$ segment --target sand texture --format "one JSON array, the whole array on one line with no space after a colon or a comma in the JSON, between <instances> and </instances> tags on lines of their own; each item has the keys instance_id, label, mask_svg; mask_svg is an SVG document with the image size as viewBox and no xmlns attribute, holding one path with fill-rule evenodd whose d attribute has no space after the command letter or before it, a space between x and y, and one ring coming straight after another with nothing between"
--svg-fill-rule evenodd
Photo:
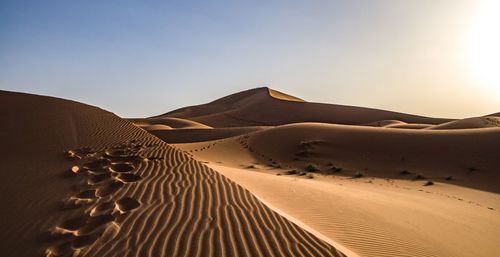
<instances>
[{"instance_id":1,"label":"sand texture","mask_svg":"<svg viewBox=\"0 0 500 257\"><path fill-rule=\"evenodd\" d=\"M178 109L156 117L123 119L107 111L77 102L49 97L0 91L0 131L3 184L0 190L3 204L1 213L0 252L6 256L351 256L373 257L410 256L491 257L500 253L500 122L498 114L462 119L433 118L360 107L314 103L268 88L257 88L226 96L209 103Z\"/></svg>"},{"instance_id":2,"label":"sand texture","mask_svg":"<svg viewBox=\"0 0 500 257\"><path fill-rule=\"evenodd\" d=\"M9 92L0 92L2 125L1 129L2 155L1 168L4 182L0 193L3 204L1 214L0 252L5 256L232 256L343 256L335 248L276 213L256 199L250 192L182 152L174 149L150 134L113 114L91 106L61 99Z\"/></svg>"},{"instance_id":3,"label":"sand texture","mask_svg":"<svg viewBox=\"0 0 500 257\"><path fill-rule=\"evenodd\" d=\"M498 242L500 235L500 159L499 155L500 133L498 118L494 115L456 120L417 118L388 112L324 105L318 105L285 98L276 99L262 88L232 95L205 105L190 107L169 113L200 120L215 127L225 126L251 120L275 125L244 134L214 140L207 129L205 137L189 142L180 137L175 147L183 151L249 190L268 205L291 219L300 221L301 226L309 228L326 241L347 253L362 256L496 256L500 250ZM296 107L279 109L282 103L298 107L296 112L288 112ZM308 115L318 112L318 106L322 107L321 118ZM159 138L175 142L175 134L168 139L158 133ZM349 122L343 122L344 115L351 117ZM263 112L259 106L270 108Z\"/></svg>"}]
</instances>

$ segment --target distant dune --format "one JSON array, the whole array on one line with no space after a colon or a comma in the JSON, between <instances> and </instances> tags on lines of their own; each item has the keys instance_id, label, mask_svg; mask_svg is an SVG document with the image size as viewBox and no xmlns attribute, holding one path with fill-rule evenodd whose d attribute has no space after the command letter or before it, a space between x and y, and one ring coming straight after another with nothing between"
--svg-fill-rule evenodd
<instances>
[{"instance_id":1,"label":"distant dune","mask_svg":"<svg viewBox=\"0 0 500 257\"><path fill-rule=\"evenodd\" d=\"M159 118L145 118L127 119L140 127L149 127L153 126L162 127L158 125L168 126L168 127L178 129L194 129L213 128L206 125L198 122L186 119L177 118L169 117L163 117Z\"/></svg>"},{"instance_id":2,"label":"distant dune","mask_svg":"<svg viewBox=\"0 0 500 257\"><path fill-rule=\"evenodd\" d=\"M271 128L270 126L260 126L238 127L219 128L207 129L165 129L153 127L142 127L147 130L147 131L168 143L184 143L199 142L233 137L250 133L266 129Z\"/></svg>"},{"instance_id":3,"label":"distant dune","mask_svg":"<svg viewBox=\"0 0 500 257\"><path fill-rule=\"evenodd\" d=\"M477 117L458 120L445 123L429 127L427 128L430 129L440 130L449 129L462 129L485 128L500 128L500 117L490 116L486 116L482 117Z\"/></svg>"},{"instance_id":4,"label":"distant dune","mask_svg":"<svg viewBox=\"0 0 500 257\"><path fill-rule=\"evenodd\" d=\"M1 91L0 96L0 112L3 123L0 129L2 183L0 193L2 201L0 243L0 251L3 256L207 256L344 256L340 251L271 210L246 190L182 152L174 149L150 134L113 114L95 107L61 99Z\"/></svg>"},{"instance_id":5,"label":"distant dune","mask_svg":"<svg viewBox=\"0 0 500 257\"><path fill-rule=\"evenodd\" d=\"M317 122L341 124L356 125L370 123L385 120L397 120L408 123L415 123L438 124L449 121L449 119L438 119L381 110L359 107L303 102L299 99L271 89L267 88L257 88L230 95L206 104L187 107L166 113L156 117L172 117L188 119L199 122L214 127L268 126L282 125L291 123L306 122Z\"/></svg>"},{"instance_id":6,"label":"distant dune","mask_svg":"<svg viewBox=\"0 0 500 257\"><path fill-rule=\"evenodd\" d=\"M365 257L420 256L486 257L498 255L500 232L500 113L457 120L426 117L368 108L307 102L297 97L264 87L236 93L205 104L182 108L155 117L123 119L107 111L77 102L49 97L0 91L0 134L3 183L0 192L3 204L1 213L0 252L6 256L289 256L361 256Z\"/></svg>"},{"instance_id":7,"label":"distant dune","mask_svg":"<svg viewBox=\"0 0 500 257\"><path fill-rule=\"evenodd\" d=\"M175 147L188 153L247 189L271 206L309 227L360 256L494 256L500 249L497 243L500 229L500 199L498 146L500 142L500 129L496 115L456 120L430 118L366 108L312 103L266 88L260 88L233 94L207 104L182 108L160 117L179 117L204 123L215 128L191 132L192 136L181 130L149 130L167 142L176 142ZM242 133L227 133L233 129Z\"/></svg>"},{"instance_id":8,"label":"distant dune","mask_svg":"<svg viewBox=\"0 0 500 257\"><path fill-rule=\"evenodd\" d=\"M500 141L500 129L420 130L397 129L315 123L301 123L276 127L237 137L204 142L175 145L208 165L276 207L361 256L494 256L500 249L497 243L500 229L500 191L498 186L500 161L496 150ZM315 168L312 172L307 172L310 166Z\"/></svg>"}]
</instances>

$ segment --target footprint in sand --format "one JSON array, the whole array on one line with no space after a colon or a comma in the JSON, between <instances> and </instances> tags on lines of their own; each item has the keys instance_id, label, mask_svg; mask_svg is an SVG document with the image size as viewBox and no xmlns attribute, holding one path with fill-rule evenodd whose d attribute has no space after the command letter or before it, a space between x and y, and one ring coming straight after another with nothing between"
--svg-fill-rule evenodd
<instances>
[{"instance_id":1,"label":"footprint in sand","mask_svg":"<svg viewBox=\"0 0 500 257\"><path fill-rule=\"evenodd\" d=\"M65 221L58 226L56 227L63 230L71 232L75 232L79 229L83 228L86 225L87 221L87 217L83 216L81 216L79 217L73 218L66 221Z\"/></svg>"},{"instance_id":2,"label":"footprint in sand","mask_svg":"<svg viewBox=\"0 0 500 257\"><path fill-rule=\"evenodd\" d=\"M102 233L105 229L106 225L116 220L116 217L110 214L102 214L104 215L90 216L89 216L85 225L85 226L78 230L78 235L82 235L93 234L100 232Z\"/></svg>"},{"instance_id":3,"label":"footprint in sand","mask_svg":"<svg viewBox=\"0 0 500 257\"><path fill-rule=\"evenodd\" d=\"M115 208L115 203L110 201L111 202L104 202L99 204L92 209L90 213L90 216L97 216L107 214L112 214Z\"/></svg>"},{"instance_id":4,"label":"footprint in sand","mask_svg":"<svg viewBox=\"0 0 500 257\"><path fill-rule=\"evenodd\" d=\"M84 168L88 170L97 170L104 169L110 166L111 165L111 161L107 159L103 158L101 158L96 160L83 164L83 168Z\"/></svg>"},{"instance_id":5,"label":"footprint in sand","mask_svg":"<svg viewBox=\"0 0 500 257\"><path fill-rule=\"evenodd\" d=\"M124 183L129 183L138 181L142 179L142 177L138 175L126 173L120 173L122 174L117 174L119 175L114 178Z\"/></svg>"},{"instance_id":6,"label":"footprint in sand","mask_svg":"<svg viewBox=\"0 0 500 257\"><path fill-rule=\"evenodd\" d=\"M110 195L114 193L118 190L124 186L124 183L119 181L110 181L105 183L101 186L101 187L97 189L96 194L99 197L105 197Z\"/></svg>"},{"instance_id":7,"label":"footprint in sand","mask_svg":"<svg viewBox=\"0 0 500 257\"><path fill-rule=\"evenodd\" d=\"M101 174L88 174L88 184L92 185L99 184L103 182L107 181L111 179L111 174L109 173L105 173Z\"/></svg>"},{"instance_id":8,"label":"footprint in sand","mask_svg":"<svg viewBox=\"0 0 500 257\"><path fill-rule=\"evenodd\" d=\"M139 207L140 205L140 203L136 200L132 198L128 197L126 197L116 201L116 206L117 208L121 213L128 212Z\"/></svg>"},{"instance_id":9,"label":"footprint in sand","mask_svg":"<svg viewBox=\"0 0 500 257\"><path fill-rule=\"evenodd\" d=\"M92 189L88 190L86 190L82 191L74 196L74 198L82 200L91 200L96 198L96 190Z\"/></svg>"},{"instance_id":10,"label":"footprint in sand","mask_svg":"<svg viewBox=\"0 0 500 257\"><path fill-rule=\"evenodd\" d=\"M69 170L75 174L86 174L87 182L92 188L81 191L63 202L62 210L75 209L93 204L90 214L81 208L81 215L67 220L51 229L51 240L55 243L45 251L46 256L73 256L75 252L92 244L101 237L108 227L117 227L113 231L117 232L120 228L115 222L117 215L129 212L140 207L139 201L129 197L125 197L113 202L112 196L127 183L132 183L141 180L141 176L131 173L143 162L163 159L158 157L144 157L136 153L145 147L141 145L129 142L96 152L89 148L82 148L66 151L67 156L73 159L81 159L85 163L72 166ZM112 197L103 203L102 197Z\"/></svg>"},{"instance_id":11,"label":"footprint in sand","mask_svg":"<svg viewBox=\"0 0 500 257\"><path fill-rule=\"evenodd\" d=\"M136 168L132 165L127 163L114 163L116 164L112 164L110 168L112 172L125 173L133 171Z\"/></svg>"}]
</instances>

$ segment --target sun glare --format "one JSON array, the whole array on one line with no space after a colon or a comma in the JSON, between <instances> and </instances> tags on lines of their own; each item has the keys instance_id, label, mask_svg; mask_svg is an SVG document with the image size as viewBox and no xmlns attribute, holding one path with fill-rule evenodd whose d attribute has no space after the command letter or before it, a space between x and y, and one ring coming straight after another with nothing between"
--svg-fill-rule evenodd
<instances>
[{"instance_id":1,"label":"sun glare","mask_svg":"<svg viewBox=\"0 0 500 257\"><path fill-rule=\"evenodd\" d=\"M500 94L500 1L494 0L479 1L479 11L477 14L471 35L470 64L472 65L475 74L483 85L488 87L489 90L493 93Z\"/></svg>"}]
</instances>

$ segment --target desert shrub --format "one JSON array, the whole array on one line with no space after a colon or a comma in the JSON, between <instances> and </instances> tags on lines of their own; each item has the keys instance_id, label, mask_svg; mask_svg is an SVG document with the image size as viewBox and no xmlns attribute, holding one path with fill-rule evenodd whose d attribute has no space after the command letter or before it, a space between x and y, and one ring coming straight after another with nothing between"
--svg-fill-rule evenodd
<instances>
[{"instance_id":1,"label":"desert shrub","mask_svg":"<svg viewBox=\"0 0 500 257\"><path fill-rule=\"evenodd\" d=\"M342 168L333 166L329 169L333 172L341 172L342 170Z\"/></svg>"},{"instance_id":2,"label":"desert shrub","mask_svg":"<svg viewBox=\"0 0 500 257\"><path fill-rule=\"evenodd\" d=\"M364 176L364 174L363 173L358 171L358 172L355 173L353 177L354 178L360 178Z\"/></svg>"},{"instance_id":3,"label":"desert shrub","mask_svg":"<svg viewBox=\"0 0 500 257\"><path fill-rule=\"evenodd\" d=\"M399 173L402 175L408 175L411 173L409 171L405 170L404 170Z\"/></svg>"},{"instance_id":4,"label":"desert shrub","mask_svg":"<svg viewBox=\"0 0 500 257\"><path fill-rule=\"evenodd\" d=\"M307 172L314 172L318 171L318 167L317 169L316 165L312 164L308 164L305 169Z\"/></svg>"},{"instance_id":5,"label":"desert shrub","mask_svg":"<svg viewBox=\"0 0 500 257\"><path fill-rule=\"evenodd\" d=\"M426 179L423 175L419 174L417 174L415 178L417 180Z\"/></svg>"}]
</instances>

